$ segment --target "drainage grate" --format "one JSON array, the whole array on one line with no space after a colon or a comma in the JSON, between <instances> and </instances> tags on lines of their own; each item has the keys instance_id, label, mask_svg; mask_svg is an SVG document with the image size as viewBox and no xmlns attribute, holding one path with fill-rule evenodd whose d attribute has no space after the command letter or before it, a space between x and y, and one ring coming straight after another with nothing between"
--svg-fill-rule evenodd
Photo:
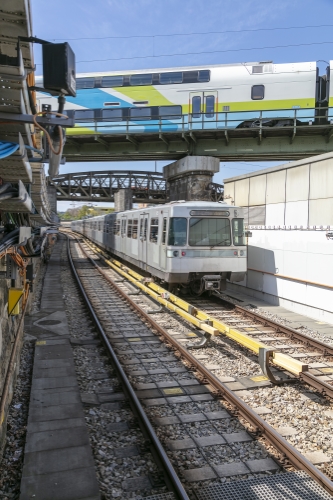
<instances>
[{"instance_id":1,"label":"drainage grate","mask_svg":"<svg viewBox=\"0 0 333 500\"><path fill-rule=\"evenodd\" d=\"M144 498L144 500L176 500L176 498L173 493L169 492L167 493L163 493L149 496Z\"/></svg>"},{"instance_id":2,"label":"drainage grate","mask_svg":"<svg viewBox=\"0 0 333 500\"><path fill-rule=\"evenodd\" d=\"M281 500L330 500L333 498L311 478L306 472L296 472L277 474L270 476L246 479L235 482L220 484L222 483L216 483L195 493L198 500Z\"/></svg>"}]
</instances>

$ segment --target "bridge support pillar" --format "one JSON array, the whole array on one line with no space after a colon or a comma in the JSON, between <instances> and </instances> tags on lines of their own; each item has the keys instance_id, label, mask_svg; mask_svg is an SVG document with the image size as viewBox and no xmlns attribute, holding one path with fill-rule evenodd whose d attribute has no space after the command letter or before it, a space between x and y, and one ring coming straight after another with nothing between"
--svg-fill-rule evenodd
<instances>
[{"instance_id":1,"label":"bridge support pillar","mask_svg":"<svg viewBox=\"0 0 333 500\"><path fill-rule=\"evenodd\" d=\"M119 189L119 191L114 194L115 210L115 212L121 212L127 210L129 210L133 208L132 197L132 193L131 189L127 188L123 188L125 189Z\"/></svg>"},{"instance_id":2,"label":"bridge support pillar","mask_svg":"<svg viewBox=\"0 0 333 500\"><path fill-rule=\"evenodd\" d=\"M57 191L55 186L49 185L47 187L47 192L51 210L53 213L57 214Z\"/></svg>"},{"instance_id":3,"label":"bridge support pillar","mask_svg":"<svg viewBox=\"0 0 333 500\"><path fill-rule=\"evenodd\" d=\"M200 156L188 156L164 167L163 174L167 182L168 199L171 201L183 200L188 201L211 201L211 190L209 186L215 173L219 172L220 159L214 157Z\"/></svg>"}]
</instances>

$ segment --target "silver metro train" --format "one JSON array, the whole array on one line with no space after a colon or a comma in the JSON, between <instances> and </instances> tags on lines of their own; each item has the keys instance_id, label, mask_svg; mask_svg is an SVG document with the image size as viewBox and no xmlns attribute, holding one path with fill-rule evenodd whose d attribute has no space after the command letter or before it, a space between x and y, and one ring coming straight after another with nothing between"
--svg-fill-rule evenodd
<instances>
[{"instance_id":1,"label":"silver metro train","mask_svg":"<svg viewBox=\"0 0 333 500\"><path fill-rule=\"evenodd\" d=\"M124 261L150 274L158 282L172 290L178 287L189 290L198 296L206 290L224 290L226 285L226 280L233 282L243 280L247 269L247 252L243 213L241 208L222 203L197 201L186 202L180 201L160 206L156 206L105 215L72 222L71 226L73 230L86 236L91 240Z\"/></svg>"}]
</instances>

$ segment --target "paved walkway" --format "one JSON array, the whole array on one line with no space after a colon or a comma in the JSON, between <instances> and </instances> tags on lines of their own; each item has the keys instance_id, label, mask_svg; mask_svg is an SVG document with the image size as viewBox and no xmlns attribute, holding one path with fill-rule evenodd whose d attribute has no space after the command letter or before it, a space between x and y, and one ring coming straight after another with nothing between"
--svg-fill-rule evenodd
<instances>
[{"instance_id":1,"label":"paved walkway","mask_svg":"<svg viewBox=\"0 0 333 500\"><path fill-rule=\"evenodd\" d=\"M100 499L99 491L91 448L78 386L76 376L72 349L69 339L69 334L62 288L60 280L60 259L62 247L66 242L65 237L61 238L56 244L49 262L45 278L40 313L26 317L25 332L36 338L36 343L26 443L20 500L94 500Z\"/></svg>"},{"instance_id":2,"label":"paved walkway","mask_svg":"<svg viewBox=\"0 0 333 500\"><path fill-rule=\"evenodd\" d=\"M246 294L246 287L243 292L227 289L225 293L230 297L239 300L239 305L244 307L247 305L253 305L272 314L276 315L288 321L288 326L294 328L298 328L302 326L305 326L320 333L333 338L333 325L329 323L320 321L307 316L296 313L281 306L271 304L262 300Z\"/></svg>"}]
</instances>

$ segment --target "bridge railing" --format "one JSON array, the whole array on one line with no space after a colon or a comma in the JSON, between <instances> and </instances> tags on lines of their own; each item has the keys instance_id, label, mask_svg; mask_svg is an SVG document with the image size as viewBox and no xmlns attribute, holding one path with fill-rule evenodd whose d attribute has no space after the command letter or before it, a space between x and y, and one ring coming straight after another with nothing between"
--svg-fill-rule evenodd
<instances>
[{"instance_id":1,"label":"bridge railing","mask_svg":"<svg viewBox=\"0 0 333 500\"><path fill-rule=\"evenodd\" d=\"M204 112L178 115L165 117L165 116L138 119L134 121L128 118L110 120L109 118L97 117L92 119L82 118L75 120L75 128L67 131L68 135L82 135L101 134L105 135L118 134L181 132L189 132L197 130L211 130L254 129L259 130L277 128L297 129L320 126L333 126L333 108L298 108L289 109L271 109L259 111L254 110L244 111L227 111L210 113ZM74 111L68 111L69 116L76 116Z\"/></svg>"}]
</instances>

